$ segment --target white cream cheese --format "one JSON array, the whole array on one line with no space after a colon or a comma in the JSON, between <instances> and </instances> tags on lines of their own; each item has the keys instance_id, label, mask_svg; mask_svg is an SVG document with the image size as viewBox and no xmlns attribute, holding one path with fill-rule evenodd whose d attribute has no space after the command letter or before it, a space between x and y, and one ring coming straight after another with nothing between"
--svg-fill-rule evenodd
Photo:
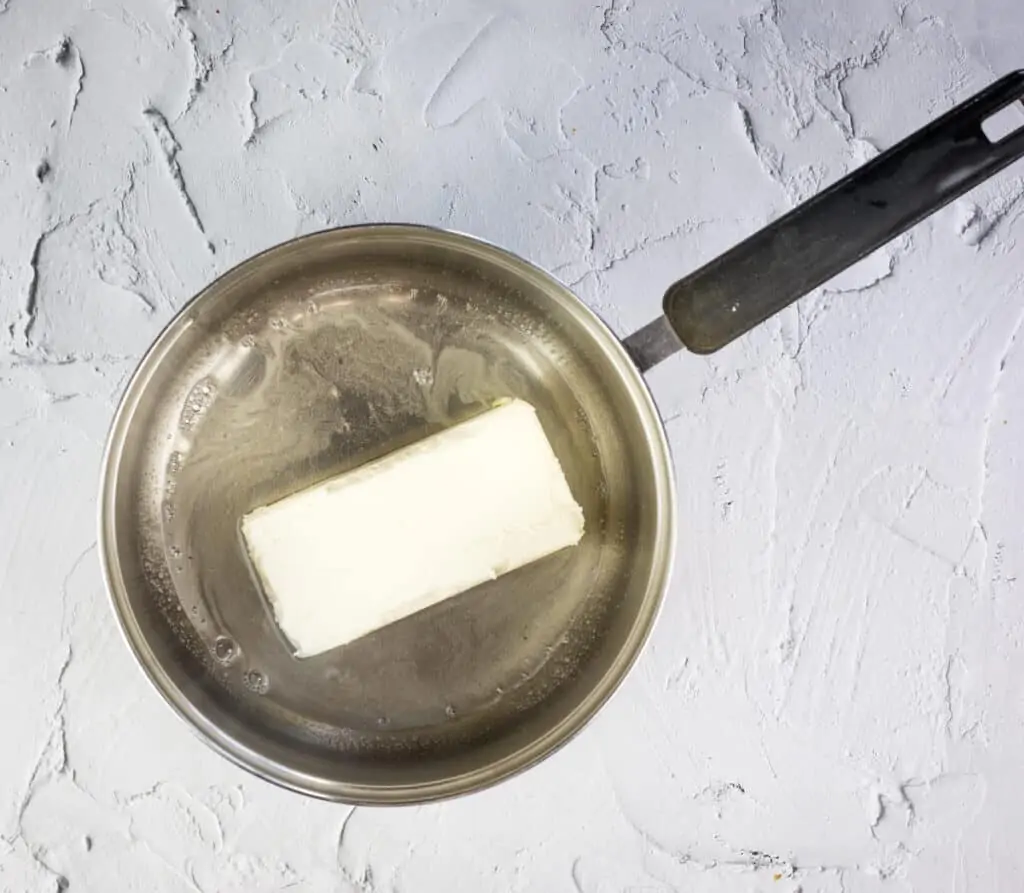
<instances>
[{"instance_id":1,"label":"white cream cheese","mask_svg":"<svg viewBox=\"0 0 1024 893\"><path fill-rule=\"evenodd\" d=\"M585 521L531 404L514 399L476 417L349 472L252 511L242 519L243 536L278 623L298 657L309 657L339 646L482 583L579 542Z\"/></svg>"}]
</instances>

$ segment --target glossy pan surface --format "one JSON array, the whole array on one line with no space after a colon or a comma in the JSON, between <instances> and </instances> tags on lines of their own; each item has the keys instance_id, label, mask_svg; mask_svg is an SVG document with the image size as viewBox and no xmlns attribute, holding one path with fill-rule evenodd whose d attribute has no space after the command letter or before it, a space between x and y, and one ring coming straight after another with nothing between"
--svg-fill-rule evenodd
<instances>
[{"instance_id":1,"label":"glossy pan surface","mask_svg":"<svg viewBox=\"0 0 1024 893\"><path fill-rule=\"evenodd\" d=\"M620 682L648 634L667 583L674 543L674 492L668 450L659 418L640 374L612 333L576 298L550 276L511 254L468 237L426 228L382 225L327 231L280 246L240 265L199 294L165 330L143 360L119 407L108 444L101 504L102 558L117 617L140 664L167 702L220 752L267 779L312 795L354 802L411 802L453 795L495 782L541 759L583 726ZM238 529L243 513L452 424L509 395L533 403L585 514L586 533L582 543L326 654L305 660L293 658L252 575Z\"/></svg>"}]
</instances>

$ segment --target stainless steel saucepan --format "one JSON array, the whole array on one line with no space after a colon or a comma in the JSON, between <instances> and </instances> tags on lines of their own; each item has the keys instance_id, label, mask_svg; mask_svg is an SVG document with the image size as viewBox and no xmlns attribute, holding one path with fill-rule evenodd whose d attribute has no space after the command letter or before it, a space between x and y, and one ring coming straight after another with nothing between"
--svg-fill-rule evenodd
<instances>
[{"instance_id":1,"label":"stainless steel saucepan","mask_svg":"<svg viewBox=\"0 0 1024 893\"><path fill-rule=\"evenodd\" d=\"M243 263L207 287L169 324L142 360L115 416L106 452L100 511L101 555L116 614L135 656L162 696L213 748L264 778L311 795L353 802L423 802L481 788L539 761L581 729L621 682L650 631L669 579L675 536L673 479L666 436L640 373L683 346L704 354L718 349L1024 154L1024 129L993 143L981 123L1024 94L1024 71L998 82L668 290L662 316L621 343L582 302L545 272L499 248L450 232L404 225L369 225L324 232L281 245ZM251 576L239 534L239 519L246 511L415 440L513 394L534 404L587 517L583 543L334 651L302 661L292 658Z\"/></svg>"}]
</instances>

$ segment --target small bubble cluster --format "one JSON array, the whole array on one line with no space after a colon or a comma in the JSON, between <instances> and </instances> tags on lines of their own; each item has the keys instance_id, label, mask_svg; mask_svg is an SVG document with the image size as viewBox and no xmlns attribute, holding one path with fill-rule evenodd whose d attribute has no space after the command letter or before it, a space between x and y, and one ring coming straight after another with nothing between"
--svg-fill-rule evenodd
<instances>
[{"instance_id":1,"label":"small bubble cluster","mask_svg":"<svg viewBox=\"0 0 1024 893\"><path fill-rule=\"evenodd\" d=\"M269 680L263 673L255 669L251 669L243 676L243 683L248 690L258 695L263 695L269 690Z\"/></svg>"},{"instance_id":2,"label":"small bubble cluster","mask_svg":"<svg viewBox=\"0 0 1024 893\"><path fill-rule=\"evenodd\" d=\"M179 420L179 428L183 431L187 432L192 430L200 418L213 402L216 395L216 385L211 379L203 379L193 387L186 398Z\"/></svg>"}]
</instances>

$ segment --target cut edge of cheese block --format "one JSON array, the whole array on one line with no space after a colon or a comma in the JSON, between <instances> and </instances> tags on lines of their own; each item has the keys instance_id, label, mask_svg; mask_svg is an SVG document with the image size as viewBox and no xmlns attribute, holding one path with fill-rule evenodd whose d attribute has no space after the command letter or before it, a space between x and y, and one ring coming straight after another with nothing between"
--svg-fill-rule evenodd
<instances>
[{"instance_id":1,"label":"cut edge of cheese block","mask_svg":"<svg viewBox=\"0 0 1024 893\"><path fill-rule=\"evenodd\" d=\"M241 521L242 536L252 566L271 607L276 623L298 658L308 658L339 647L484 583L579 543L584 533L584 517L532 405L520 399L508 399L472 418L246 514Z\"/></svg>"}]
</instances>

